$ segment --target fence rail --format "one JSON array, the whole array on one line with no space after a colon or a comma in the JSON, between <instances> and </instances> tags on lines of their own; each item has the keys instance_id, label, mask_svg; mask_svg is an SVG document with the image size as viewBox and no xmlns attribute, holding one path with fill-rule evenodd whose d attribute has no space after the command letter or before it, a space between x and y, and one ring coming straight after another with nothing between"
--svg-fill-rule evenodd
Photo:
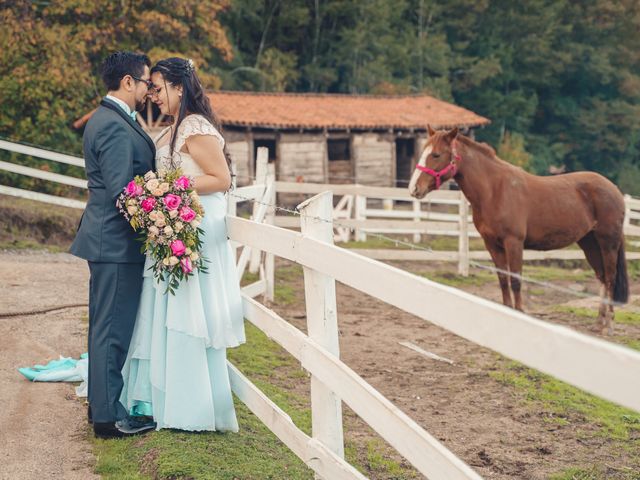
<instances>
[{"instance_id":1,"label":"fence rail","mask_svg":"<svg viewBox=\"0 0 640 480\"><path fill-rule=\"evenodd\" d=\"M252 221L235 216L237 201L230 202L227 223L229 237L237 247L244 246L237 265L240 272L245 270L252 255L258 251L260 279L242 289L245 317L294 356L311 375L313 433L309 436L296 427L288 416L231 364L229 368L233 391L277 436L322 479L363 479L363 475L345 461L343 451L341 405L343 401L426 477L441 479L478 479L479 475L343 363L339 358L335 281L340 282L471 341L610 401L640 412L640 352L576 332L568 328L539 320L517 311L437 283L333 245L332 220L334 213L331 192L321 193L298 206L303 218L299 232L264 223L276 220L270 206L279 187L271 175L265 175L264 183L238 188L236 192L247 200L257 200ZM272 266L274 255L302 264L304 273L308 336L298 330L266 306L256 301L255 296L267 295L273 286ZM375 198L395 201L397 190L356 186L359 193L347 193L349 187L337 186L342 195L356 195L361 208L363 195L383 195ZM459 192L442 192L444 200L461 202ZM24 191L3 186L0 192L20 196ZM461 207L462 231L468 220L467 212ZM634 199L626 204L634 212L640 203ZM301 189L311 194L318 186L302 185ZM637 228L634 215L629 215L628 226ZM265 151L260 150L259 161L266 163ZM50 196L37 196L42 201L50 201Z\"/></svg>"},{"instance_id":2,"label":"fence rail","mask_svg":"<svg viewBox=\"0 0 640 480\"><path fill-rule=\"evenodd\" d=\"M428 280L316 239L308 231L296 232L239 218L228 217L229 237L240 243L259 248L302 265L305 271L324 275L450 331L460 336L601 397L640 411L640 385L635 381L640 373L640 353L557 325L544 322L517 311ZM477 474L366 383L331 353L270 310L256 302L245 299L245 317L293 355L312 376L346 403L417 469L429 478L478 478ZM318 312L317 305L335 305L335 298L323 294L316 289L315 311L307 310L308 319ZM335 313L331 308L315 318L317 329L333 325L327 318ZM302 216L307 215L309 203L325 201L325 213L332 208L325 195L318 195L304 205ZM322 223L315 212L305 221ZM335 415L329 415L324 421L333 422ZM308 325L309 333L315 327Z\"/></svg>"},{"instance_id":3,"label":"fence rail","mask_svg":"<svg viewBox=\"0 0 640 480\"><path fill-rule=\"evenodd\" d=\"M354 185L317 184L275 181L275 190L265 203L275 204L277 193L311 195L327 191L343 198L333 210L336 241L366 241L368 234L412 235L413 243L419 243L424 235L430 239L436 236L457 237L457 251L438 251L431 253L416 251L407 252L402 250L376 249L358 250L371 258L390 260L451 261L458 262L458 273L467 276L471 260L490 260L486 251L470 251L470 239L480 237L468 213L469 206L462 192L441 190L430 194L422 200L417 200L409 196L406 188L401 188ZM85 189L88 182L82 179L53 173L0 160L1 170ZM84 166L84 159L29 146L0 140L0 149L73 165ZM0 185L1 193L74 208L83 208L84 202L77 200L31 192ZM640 237L640 200L625 194L625 211L624 233L630 237ZM579 250L565 249L541 252L525 250L523 260L560 259L581 259L583 254ZM251 200L256 200L254 193L264 186L268 167L257 163L255 185L240 187L236 193ZM287 228L301 228L298 217L277 216L272 208L268 213L270 223ZM257 273L260 251L255 248L249 256L248 263L249 272ZM385 208L371 208L367 205L372 201L382 202ZM457 206L457 213L433 211L433 209L446 209ZM628 259L639 259L640 255L636 252L628 252ZM254 207L254 218L259 207L256 203Z\"/></svg>"}]
</instances>

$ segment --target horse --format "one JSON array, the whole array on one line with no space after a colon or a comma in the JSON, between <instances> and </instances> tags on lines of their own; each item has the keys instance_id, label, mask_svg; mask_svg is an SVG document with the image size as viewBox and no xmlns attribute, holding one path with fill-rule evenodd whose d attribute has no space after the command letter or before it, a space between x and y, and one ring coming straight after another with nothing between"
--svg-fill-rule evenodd
<instances>
[{"instance_id":1,"label":"horse","mask_svg":"<svg viewBox=\"0 0 640 480\"><path fill-rule=\"evenodd\" d=\"M601 285L599 314L595 332L612 334L613 305L627 303L629 295L629 283L626 264L623 231L625 212L624 197L618 188L606 178L594 172L576 172L546 177L536 176L500 159L489 145L477 142L459 133L457 128L447 131L435 131L428 126L429 137L412 177L408 188L411 196L420 199L451 178L455 180L471 205L474 223L496 267L504 305L522 311L521 282L524 249L541 250L560 249L577 242Z\"/></svg>"}]
</instances>

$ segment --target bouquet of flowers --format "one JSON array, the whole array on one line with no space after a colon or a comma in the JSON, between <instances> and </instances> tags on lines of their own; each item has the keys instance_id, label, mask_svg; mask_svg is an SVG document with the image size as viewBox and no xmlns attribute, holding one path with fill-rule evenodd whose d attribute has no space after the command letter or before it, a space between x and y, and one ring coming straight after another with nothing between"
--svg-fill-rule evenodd
<instances>
[{"instance_id":1,"label":"bouquet of flowers","mask_svg":"<svg viewBox=\"0 0 640 480\"><path fill-rule=\"evenodd\" d=\"M200 255L203 230L199 228L204 212L197 193L193 187L193 181L178 169L147 172L144 176L137 176L127 184L116 203L118 209L134 230L141 233L139 240L143 241L142 252L151 256L153 262L154 277L163 282L166 274L168 281L167 291L174 295L180 281L188 279L196 269L206 274L206 259Z\"/></svg>"}]
</instances>

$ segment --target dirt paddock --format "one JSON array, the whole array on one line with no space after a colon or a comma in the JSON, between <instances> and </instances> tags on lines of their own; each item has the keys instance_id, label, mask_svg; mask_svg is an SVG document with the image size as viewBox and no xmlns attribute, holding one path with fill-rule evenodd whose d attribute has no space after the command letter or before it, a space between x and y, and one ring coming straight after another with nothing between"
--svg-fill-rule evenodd
<instances>
[{"instance_id":1,"label":"dirt paddock","mask_svg":"<svg viewBox=\"0 0 640 480\"><path fill-rule=\"evenodd\" d=\"M339 283L337 290L342 360L485 478L500 479L543 479L572 468L594 471L593 476L577 476L572 478L640 478L640 429L636 429L626 438L617 438L582 410L567 409L559 419L556 410L507 380L505 373L522 373L520 369L496 354ZM76 357L86 349L86 308L76 308L37 315L0 318L0 401L4 407L0 413L0 479L33 478L95 479L83 404L73 394L72 384L30 384L15 369L64 355ZM88 271L85 263L65 254L0 252L0 313L86 302ZM562 323L587 333L595 320L558 310L558 305L580 308L594 306L594 299L579 299L564 293L531 287L526 291L526 310L552 322ZM272 308L304 331L304 297L301 268L279 259L276 268L277 299ZM459 285L463 290L494 300L499 300L497 281L482 278ZM398 267L424 274L456 278L454 265L396 263ZM554 284L577 290L597 292L596 282L567 269L567 279L553 280ZM613 341L640 340L640 324L617 324ZM400 344L406 341L453 362L436 361ZM636 311L640 288L632 282L632 303L626 310ZM638 414L628 421L640 423Z\"/></svg>"}]
</instances>

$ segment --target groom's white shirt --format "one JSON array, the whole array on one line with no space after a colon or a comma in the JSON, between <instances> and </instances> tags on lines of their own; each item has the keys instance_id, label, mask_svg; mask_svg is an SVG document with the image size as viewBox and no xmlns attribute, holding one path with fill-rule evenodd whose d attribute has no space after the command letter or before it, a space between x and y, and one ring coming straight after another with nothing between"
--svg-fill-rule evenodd
<instances>
[{"instance_id":1,"label":"groom's white shirt","mask_svg":"<svg viewBox=\"0 0 640 480\"><path fill-rule=\"evenodd\" d=\"M125 112L128 116L131 116L131 110L129 106L123 101L115 97L110 95L106 95L105 99L106 98L112 101L120 106Z\"/></svg>"}]
</instances>

